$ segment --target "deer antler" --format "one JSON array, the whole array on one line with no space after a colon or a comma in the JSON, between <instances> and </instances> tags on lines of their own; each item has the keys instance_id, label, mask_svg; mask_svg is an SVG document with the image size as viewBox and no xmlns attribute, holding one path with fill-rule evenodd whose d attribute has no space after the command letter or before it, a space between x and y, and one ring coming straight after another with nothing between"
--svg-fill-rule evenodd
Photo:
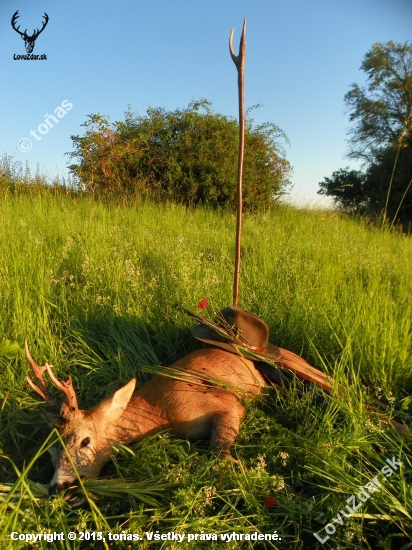
<instances>
[{"instance_id":1,"label":"deer antler","mask_svg":"<svg viewBox=\"0 0 412 550\"><path fill-rule=\"evenodd\" d=\"M11 21L11 24L14 30L22 36L24 37L26 34L27 28L25 32L26 33L22 33L21 31L19 31L20 26L18 26L17 29L15 25L19 16L18 13L20 12L17 10L14 14Z\"/></svg>"},{"instance_id":2,"label":"deer antler","mask_svg":"<svg viewBox=\"0 0 412 550\"><path fill-rule=\"evenodd\" d=\"M11 21L11 24L14 30L22 36L25 40L29 40L33 42L36 40L39 35L44 29L49 21L49 17L45 11L43 17L44 19L41 30L37 29L37 32L34 28L33 31L33 35L29 36L27 34L27 29L23 32L19 31L20 26L16 27L16 23L19 16L18 14L19 13L18 9L14 14Z\"/></svg>"},{"instance_id":3,"label":"deer antler","mask_svg":"<svg viewBox=\"0 0 412 550\"><path fill-rule=\"evenodd\" d=\"M42 17L46 20L43 23L41 30L37 29L37 33L35 30L31 38L33 39L37 39L37 38L42 31L43 31L46 26L48 22L49 18L46 12L44 12L44 16Z\"/></svg>"},{"instance_id":4,"label":"deer antler","mask_svg":"<svg viewBox=\"0 0 412 550\"><path fill-rule=\"evenodd\" d=\"M78 406L77 397L72 382L71 376L69 375L66 381L59 381L51 369L52 369L52 365L46 363L45 367L52 382L55 387L56 387L64 393L67 399L67 404L69 407L71 412L75 412L78 411Z\"/></svg>"},{"instance_id":5,"label":"deer antler","mask_svg":"<svg viewBox=\"0 0 412 550\"><path fill-rule=\"evenodd\" d=\"M45 366L38 366L32 357L29 350L27 340L25 340L25 351L26 357L30 364L32 368L35 378L35 383L27 376L26 378L31 388L52 407L53 410L58 413L60 410L60 405L56 399L49 393L44 377L44 372L48 368Z\"/></svg>"},{"instance_id":6,"label":"deer antler","mask_svg":"<svg viewBox=\"0 0 412 550\"><path fill-rule=\"evenodd\" d=\"M76 412L78 408L77 398L70 375L66 381L59 381L52 371L52 366L46 363L46 366L38 366L33 359L29 351L27 340L25 342L25 350L26 356L32 368L35 378L35 383L27 376L27 380L31 388L51 406L56 413L60 412L60 405L56 399L49 393L44 377L44 371L47 370L49 376L54 386L56 387L64 393L67 399L67 404L72 412Z\"/></svg>"}]
</instances>

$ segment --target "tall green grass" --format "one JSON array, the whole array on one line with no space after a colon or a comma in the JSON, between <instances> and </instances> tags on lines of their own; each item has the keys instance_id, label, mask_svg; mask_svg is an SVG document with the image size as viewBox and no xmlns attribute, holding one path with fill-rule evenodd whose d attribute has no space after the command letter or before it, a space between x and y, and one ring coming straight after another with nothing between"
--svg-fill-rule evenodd
<instances>
[{"instance_id":1,"label":"tall green grass","mask_svg":"<svg viewBox=\"0 0 412 550\"><path fill-rule=\"evenodd\" d=\"M164 432L118 452L100 476L106 480L106 496L97 500L91 484L89 506L71 511L62 500L42 498L43 485L51 480L53 469L45 451L49 430L40 413L48 408L30 391L24 379L29 370L22 353L0 355L0 486L0 531L3 537L2 548L27 548L24 542L10 541L10 532L112 531L142 534L149 531L192 533L279 532L281 542L259 542L257 548L321 548L315 537L360 486L371 480L388 458L397 457L403 464L401 472L393 475L384 490L376 493L325 543L324 548L409 548L412 529L411 438L401 436L367 413L362 403L373 399L396 418L412 425L411 292L412 242L409 236L383 231L332 212L301 211L281 206L263 215L244 218L240 306L261 316L269 324L272 342L298 353L348 387L349 400L325 396L317 388L303 394L299 387L273 390L268 398L250 405L233 453L241 463L235 467L209 452L207 442L190 445ZM83 198L46 194L3 194L0 199L0 338L22 345L26 337L37 363L53 363L60 378L72 374L82 408L90 407L136 375L141 385L149 378L143 366L170 364L198 346L189 333L191 322L174 307L178 303L194 311L201 298L208 298L217 310L231 303L234 249L234 216L202 209L190 210L174 205L115 206ZM222 542L156 543L144 540L139 547L194 548L221 546ZM102 543L42 543L37 548L103 548ZM267 509L263 502L268 495L276 498L278 503ZM239 542L225 543L227 548L239 548ZM256 543L242 542L245 549ZM129 547L126 542L115 547Z\"/></svg>"}]
</instances>

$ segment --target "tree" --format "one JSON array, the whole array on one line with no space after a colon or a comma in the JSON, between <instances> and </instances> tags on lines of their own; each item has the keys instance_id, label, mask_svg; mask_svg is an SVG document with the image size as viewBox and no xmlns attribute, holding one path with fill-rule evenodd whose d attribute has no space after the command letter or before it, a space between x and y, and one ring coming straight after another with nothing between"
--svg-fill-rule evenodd
<instances>
[{"instance_id":1,"label":"tree","mask_svg":"<svg viewBox=\"0 0 412 550\"><path fill-rule=\"evenodd\" d=\"M171 200L187 204L205 204L210 206L236 208L236 188L238 133L236 120L211 111L211 103L206 100L192 101L187 108L170 111L160 108L149 108L145 117L128 110L123 121L112 124L102 115L91 115L84 125L86 131L83 136L72 136L74 151L68 155L79 160L69 167L85 189L97 194L148 196L158 201ZM283 132L271 122L255 127L250 116L246 124L244 174L244 209L249 210L268 207L276 197L284 193L288 184L291 168L279 143L279 138L287 139Z\"/></svg>"},{"instance_id":2,"label":"tree","mask_svg":"<svg viewBox=\"0 0 412 550\"><path fill-rule=\"evenodd\" d=\"M366 177L361 171L351 170L347 168L333 172L331 177L325 177L323 182L319 183L320 189L318 194L331 196L338 207L346 211L351 211L360 212L365 199L364 186Z\"/></svg>"},{"instance_id":3,"label":"tree","mask_svg":"<svg viewBox=\"0 0 412 550\"><path fill-rule=\"evenodd\" d=\"M361 68L367 75L368 86L362 88L357 84L352 84L349 92L345 95L344 99L349 112L349 120L355 123L349 131L349 150L348 157L365 161L367 165L377 161L382 152L390 147L397 147L400 137L404 131L406 122L412 111L412 44L407 43L403 44L390 41L386 43L376 43L366 54L362 63ZM409 144L412 137L409 133Z\"/></svg>"},{"instance_id":4,"label":"tree","mask_svg":"<svg viewBox=\"0 0 412 550\"><path fill-rule=\"evenodd\" d=\"M382 214L384 223L402 223L407 229L412 219L412 151L410 146L402 147L402 141L399 149L389 147L378 154L376 161L369 166L366 172L363 190L365 201L364 206L367 213Z\"/></svg>"},{"instance_id":5,"label":"tree","mask_svg":"<svg viewBox=\"0 0 412 550\"><path fill-rule=\"evenodd\" d=\"M363 161L364 172L342 169L333 173L331 178L326 178L320 184L319 194L327 194L333 198L338 207L348 210L376 215L382 215L384 223L402 222L405 226L412 221L412 43L401 44L390 41L386 43L375 43L365 56L361 68L367 75L367 86L363 88L354 83L344 99L349 112L350 121L354 123L349 132L349 150L347 157Z\"/></svg>"}]
</instances>

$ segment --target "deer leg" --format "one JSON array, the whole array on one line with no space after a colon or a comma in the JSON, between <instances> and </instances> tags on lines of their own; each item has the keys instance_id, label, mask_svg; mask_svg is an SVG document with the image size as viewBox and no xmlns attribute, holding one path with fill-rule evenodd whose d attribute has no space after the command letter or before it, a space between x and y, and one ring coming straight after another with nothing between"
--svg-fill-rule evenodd
<instances>
[{"instance_id":1,"label":"deer leg","mask_svg":"<svg viewBox=\"0 0 412 550\"><path fill-rule=\"evenodd\" d=\"M237 461L231 457L230 450L238 434L243 416L244 412L244 407L237 402L234 406L227 411L216 412L212 419L212 425L210 449L214 451L219 451L231 458L232 461L236 463Z\"/></svg>"}]
</instances>

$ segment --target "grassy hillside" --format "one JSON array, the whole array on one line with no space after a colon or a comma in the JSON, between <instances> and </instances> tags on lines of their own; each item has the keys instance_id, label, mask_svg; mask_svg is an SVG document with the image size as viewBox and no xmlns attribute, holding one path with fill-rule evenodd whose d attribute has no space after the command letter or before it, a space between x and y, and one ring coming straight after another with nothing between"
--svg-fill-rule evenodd
<instances>
[{"instance_id":1,"label":"grassy hillside","mask_svg":"<svg viewBox=\"0 0 412 550\"><path fill-rule=\"evenodd\" d=\"M43 486L51 480L53 469L47 453L38 452L50 432L40 413L48 408L29 390L25 378L29 368L21 352L13 355L0 347L0 529L4 548L27 548L25 541L10 541L10 532L96 531L142 535L149 531L189 533L278 533L282 541L242 542L244 548L273 548L409 548L412 529L412 499L411 438L401 436L364 410L362 402L374 399L400 420L412 425L411 329L412 319L412 238L383 232L333 213L298 211L286 207L244 220L243 257L239 306L259 315L269 324L272 342L295 352L348 386L349 400L325 396L317 388L303 395L299 387L273 390L264 400L250 405L233 453L241 463L237 467L208 452L208 442L191 445L164 433L120 451L102 473L107 486L99 490L115 494L80 510L70 510L61 499L49 500L40 497ZM187 210L176 205L124 207L46 194L0 198L0 337L23 346L25 337L38 364L53 363L60 378L72 374L82 407L90 407L136 375L140 384L149 378L143 366L170 364L198 346L189 333L192 323L173 306L178 303L194 311L200 299L210 299L217 310L231 303L233 270L234 216L203 210ZM349 519L333 522L351 495L372 480L393 456L403 464ZM140 542L140 547L195 548L220 546L222 542L186 541ZM106 539L106 543L37 542L36 548L101 548L116 544ZM326 538L325 525L332 523L336 530L323 545L312 534ZM109 478L133 480L132 485L106 483ZM150 498L148 487L161 488L165 481L170 485ZM265 497L277 498L276 505L266 508ZM225 543L227 548L239 548L239 541ZM122 542L115 547L128 548L131 543Z\"/></svg>"}]
</instances>

